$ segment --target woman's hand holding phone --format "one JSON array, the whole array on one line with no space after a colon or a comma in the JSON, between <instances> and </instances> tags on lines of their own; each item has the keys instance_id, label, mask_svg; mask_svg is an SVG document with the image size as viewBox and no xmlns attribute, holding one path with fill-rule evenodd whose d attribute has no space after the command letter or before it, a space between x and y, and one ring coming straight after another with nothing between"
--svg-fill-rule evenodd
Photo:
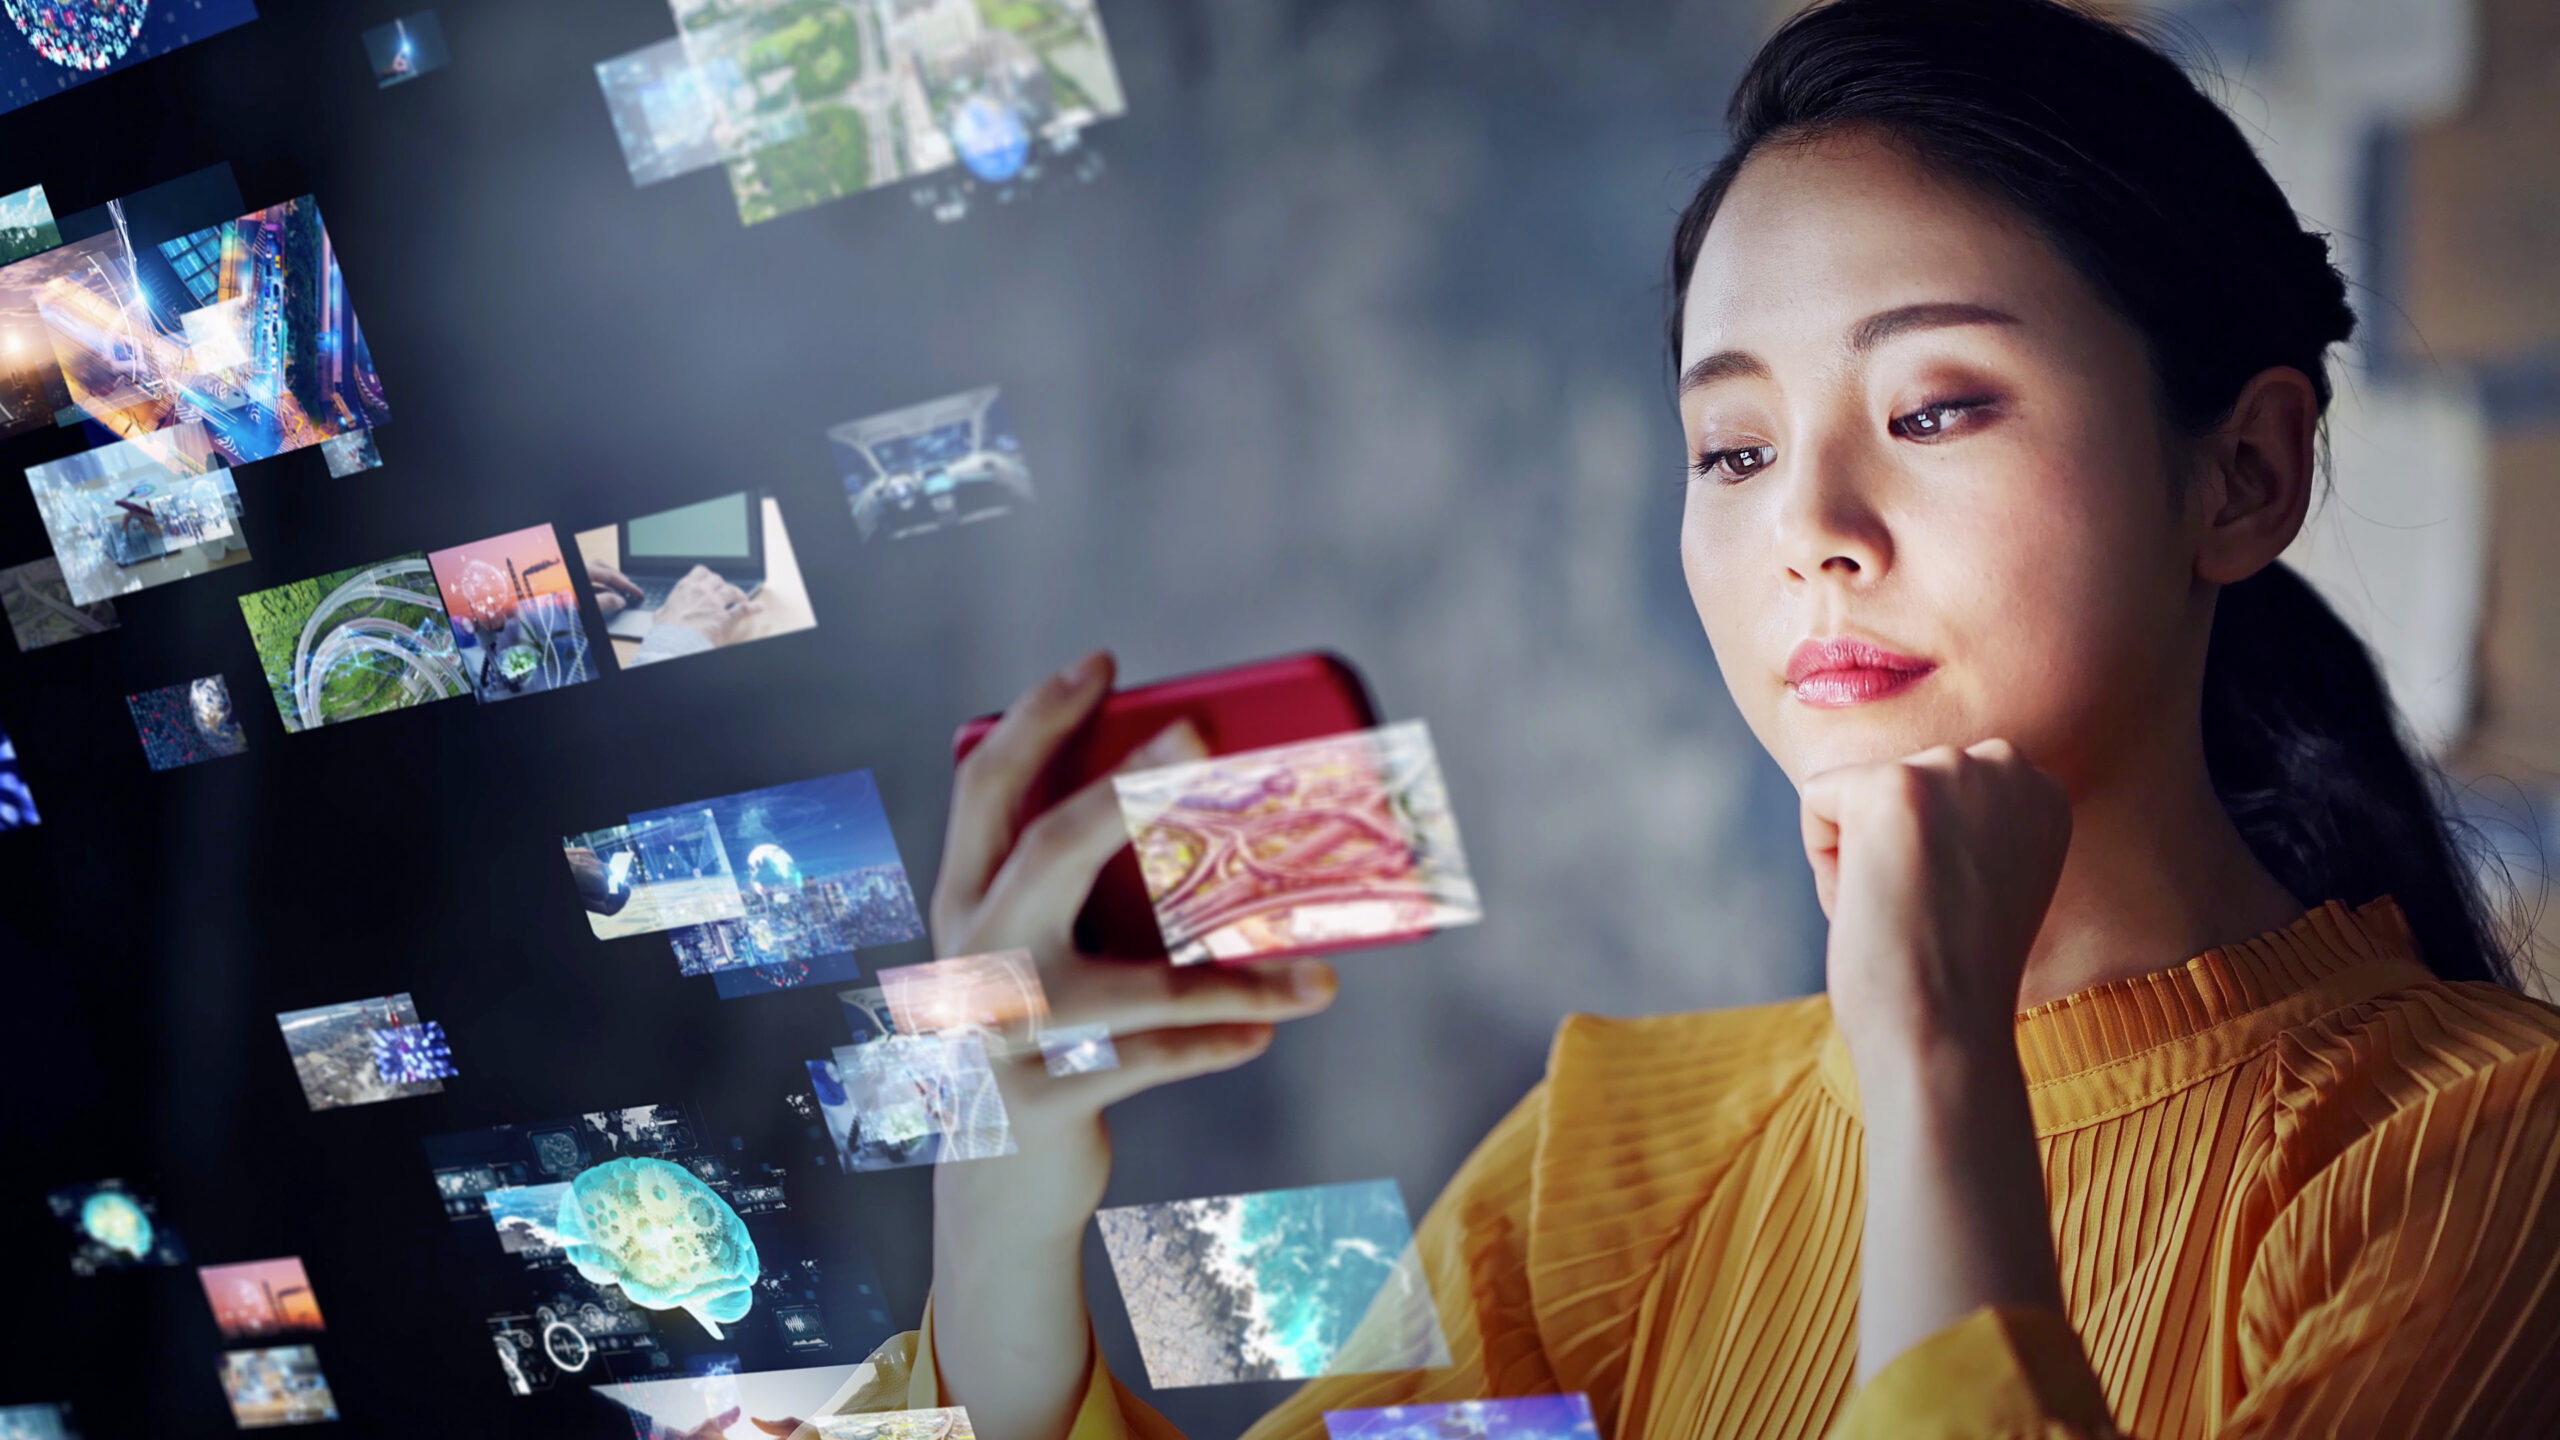
<instances>
[{"instance_id":1,"label":"woman's hand holding phone","mask_svg":"<svg viewBox=\"0 0 2560 1440\"><path fill-rule=\"evenodd\" d=\"M1096 777L1041 815L1026 814L1035 779L1110 691L1115 668L1108 652L1097 652L1027 691L959 766L930 920L937 956L954 957L1018 948L1032 952L1050 1006L1050 1028L1107 1025L1121 1064L1114 1070L1052 1077L1036 1049L993 1058L1018 1155L936 1167L933 1344L947 1404L965 1405L985 1434L1064 1436L1082 1397L1092 1358L1081 1280L1081 1236L1108 1182L1110 1150L1102 1109L1143 1090L1243 1064L1269 1046L1275 1023L1321 1011L1336 992L1332 968L1319 960L1187 967L1098 959L1078 951L1074 921L1102 868L1128 841L1110 776ZM1204 757L1205 749L1188 724L1179 722L1149 741L1121 767L1132 771Z\"/></svg>"}]
</instances>

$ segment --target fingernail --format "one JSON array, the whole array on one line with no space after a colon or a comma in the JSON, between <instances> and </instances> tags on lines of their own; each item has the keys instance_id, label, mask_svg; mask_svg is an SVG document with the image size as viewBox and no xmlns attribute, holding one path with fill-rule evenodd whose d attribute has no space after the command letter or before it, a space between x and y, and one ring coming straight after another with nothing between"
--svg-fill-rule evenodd
<instances>
[{"instance_id":1,"label":"fingernail","mask_svg":"<svg viewBox=\"0 0 2560 1440\"><path fill-rule=\"evenodd\" d=\"M1320 962L1309 962L1296 966L1291 977L1291 990L1299 999L1311 1001L1330 997L1335 991L1336 981L1330 966Z\"/></svg>"},{"instance_id":2,"label":"fingernail","mask_svg":"<svg viewBox=\"0 0 2560 1440\"><path fill-rule=\"evenodd\" d=\"M1077 688L1089 683L1099 675L1103 661L1102 652L1097 651L1088 654L1060 671L1054 679L1061 688Z\"/></svg>"},{"instance_id":3,"label":"fingernail","mask_svg":"<svg viewBox=\"0 0 2560 1440\"><path fill-rule=\"evenodd\" d=\"M1205 747L1196 729L1187 718L1172 723L1145 742L1132 756L1133 761L1142 766L1164 765L1201 757L1205 754Z\"/></svg>"}]
</instances>

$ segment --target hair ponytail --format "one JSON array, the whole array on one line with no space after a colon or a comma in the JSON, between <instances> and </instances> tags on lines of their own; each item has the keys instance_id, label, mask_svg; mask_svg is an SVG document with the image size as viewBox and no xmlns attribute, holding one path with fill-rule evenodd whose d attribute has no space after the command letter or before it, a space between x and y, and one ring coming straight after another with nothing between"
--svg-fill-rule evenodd
<instances>
[{"instance_id":1,"label":"hair ponytail","mask_svg":"<svg viewBox=\"0 0 2560 1440\"><path fill-rule=\"evenodd\" d=\"M2218 797L2258 860L2293 894L2313 904L2334 898L2356 907L2384 893L2395 898L2430 969L2442 979L2516 983L2510 959L2496 944L2478 881L2465 867L2424 765L2411 754L2377 668L2365 644L2301 576L2280 560L2220 591L2210 638L2201 703L2207 766Z\"/></svg>"},{"instance_id":2,"label":"hair ponytail","mask_svg":"<svg viewBox=\"0 0 2560 1440\"><path fill-rule=\"evenodd\" d=\"M2356 320L2324 236L2306 229L2237 126L2169 56L2129 31L2057 0L1828 0L1784 23L1752 60L1727 109L1732 143L1681 216L1671 253L1668 335L1675 372L1686 289L1702 239L1735 175L1754 150L1858 126L1882 130L1920 158L2011 204L2145 336L2166 417L2186 434L2204 433L2226 419L2248 379L2270 367L2291 366L2309 377L2324 412L2331 394L2325 352L2350 336ZM2209 772L2218 795L2258 859L2305 904L2395 897L2431 970L2446 979L2515 982L2512 962L2492 940L2479 878L2465 866L2425 765L2410 752L2367 648L2299 576L2278 561L2219 594L2203 685L2201 718Z\"/></svg>"}]
</instances>

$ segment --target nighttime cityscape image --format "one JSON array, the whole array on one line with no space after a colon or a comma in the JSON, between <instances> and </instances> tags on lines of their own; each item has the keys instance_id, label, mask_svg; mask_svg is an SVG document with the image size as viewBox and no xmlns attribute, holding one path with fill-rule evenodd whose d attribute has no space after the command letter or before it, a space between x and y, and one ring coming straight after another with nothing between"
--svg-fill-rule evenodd
<instances>
[{"instance_id":1,"label":"nighttime cityscape image","mask_svg":"<svg viewBox=\"0 0 2560 1440\"><path fill-rule=\"evenodd\" d=\"M0 1213L2 1440L156 1440L237 1434L551 1440L2548 1440L2560 1431L2560 71L2558 0L0 0Z\"/></svg>"}]
</instances>

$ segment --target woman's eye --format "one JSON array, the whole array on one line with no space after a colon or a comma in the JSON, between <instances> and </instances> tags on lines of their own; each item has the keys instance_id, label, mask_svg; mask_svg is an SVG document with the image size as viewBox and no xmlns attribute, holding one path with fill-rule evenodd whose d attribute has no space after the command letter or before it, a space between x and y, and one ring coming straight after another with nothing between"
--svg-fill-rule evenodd
<instances>
[{"instance_id":1,"label":"woman's eye","mask_svg":"<svg viewBox=\"0 0 2560 1440\"><path fill-rule=\"evenodd\" d=\"M1924 441L1940 438L1960 428L1974 413L1988 406L1988 399L1971 398L1934 402L1894 418L1889 423L1889 431L1901 438Z\"/></svg>"},{"instance_id":2,"label":"woman's eye","mask_svg":"<svg viewBox=\"0 0 2560 1440\"><path fill-rule=\"evenodd\" d=\"M1765 469L1774 459L1774 446L1725 447L1700 453L1691 466L1691 478L1704 480L1713 479L1729 483Z\"/></svg>"}]
</instances>

